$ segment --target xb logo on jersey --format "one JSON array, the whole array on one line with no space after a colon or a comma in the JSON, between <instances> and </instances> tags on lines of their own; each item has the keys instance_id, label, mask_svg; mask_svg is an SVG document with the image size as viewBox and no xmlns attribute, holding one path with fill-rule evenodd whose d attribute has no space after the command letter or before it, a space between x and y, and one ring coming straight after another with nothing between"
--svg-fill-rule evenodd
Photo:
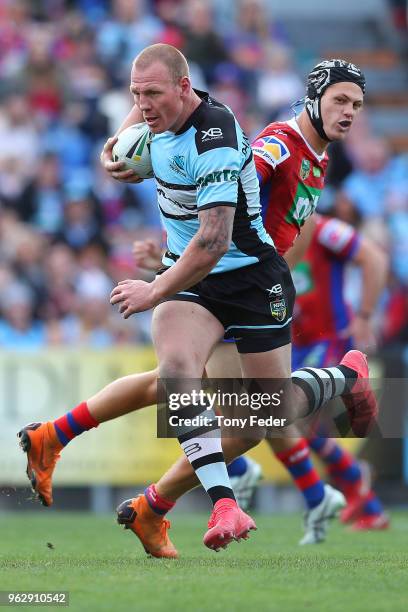
<instances>
[{"instance_id":1,"label":"xb logo on jersey","mask_svg":"<svg viewBox=\"0 0 408 612\"><path fill-rule=\"evenodd\" d=\"M207 131L201 130L202 136L201 141L205 142L209 140L213 140L223 138L223 133L221 129L219 128L209 128Z\"/></svg>"}]
</instances>

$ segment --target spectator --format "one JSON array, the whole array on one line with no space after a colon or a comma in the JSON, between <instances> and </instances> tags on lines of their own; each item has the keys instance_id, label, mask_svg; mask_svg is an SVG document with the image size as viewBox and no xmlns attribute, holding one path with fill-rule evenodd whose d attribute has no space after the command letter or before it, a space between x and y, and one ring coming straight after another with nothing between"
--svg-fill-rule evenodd
<instances>
[{"instance_id":1,"label":"spectator","mask_svg":"<svg viewBox=\"0 0 408 612\"><path fill-rule=\"evenodd\" d=\"M47 124L55 119L61 111L66 94L65 73L61 65L57 65L52 58L52 50L56 34L55 30L48 25L42 24L38 24L30 30L30 35L28 39L28 55L26 64L19 77L21 86L27 93L28 104L38 124Z\"/></svg>"},{"instance_id":2,"label":"spectator","mask_svg":"<svg viewBox=\"0 0 408 612\"><path fill-rule=\"evenodd\" d=\"M392 156L386 141L379 138L373 138L364 142L361 149L356 169L346 178L342 187L346 195L363 219L385 215L392 194L394 199L398 194L408 196L407 168L403 161Z\"/></svg>"},{"instance_id":3,"label":"spectator","mask_svg":"<svg viewBox=\"0 0 408 612\"><path fill-rule=\"evenodd\" d=\"M15 93L8 96L0 113L0 196L13 203L22 193L24 188L35 175L40 149L40 141L36 126L31 115L27 97L19 93Z\"/></svg>"},{"instance_id":4,"label":"spectator","mask_svg":"<svg viewBox=\"0 0 408 612\"><path fill-rule=\"evenodd\" d=\"M284 26L272 18L268 0L211 1L207 0L48 0L32 2L25 0L0 0L0 275L0 293L16 306L16 316L9 305L1 303L1 324L3 345L42 347L44 342L59 345L66 341L103 346L119 342L142 342L149 339L150 314L145 313L125 323L106 306L110 286L126 277L151 278L133 266L132 241L161 233L154 182L147 180L135 186L111 181L99 164L99 152L107 136L115 133L134 101L129 92L129 66L135 55L146 45L159 41L177 45L189 55L193 86L207 90L234 110L251 140L267 122L283 110L283 119L288 118L287 105L305 93L295 71L295 57ZM319 206L333 207L337 215L376 237L390 253L392 268L392 295L405 295L407 282L408 173L407 160L393 156L369 123L369 113L360 114L344 147L334 147L331 152L333 162ZM89 289L84 288L83 278L88 279ZM92 312L93 299L97 305Z\"/></svg>"},{"instance_id":5,"label":"spectator","mask_svg":"<svg viewBox=\"0 0 408 612\"><path fill-rule=\"evenodd\" d=\"M57 233L61 226L63 217L63 199L59 159L55 154L47 153L40 158L37 173L33 180L26 186L21 195L15 202L15 209L20 219L25 222L29 222L42 233L51 234Z\"/></svg>"},{"instance_id":6,"label":"spectator","mask_svg":"<svg viewBox=\"0 0 408 612\"><path fill-rule=\"evenodd\" d=\"M2 293L0 297L0 347L5 349L20 350L38 350L46 345L46 332L44 323L34 319L34 306L33 295L27 286L20 282L15 281L11 283Z\"/></svg>"},{"instance_id":7,"label":"spectator","mask_svg":"<svg viewBox=\"0 0 408 612\"><path fill-rule=\"evenodd\" d=\"M101 229L101 221L97 212L97 206L96 202L89 191L80 187L72 186L66 193L66 198L64 208L64 222L60 232L56 235L57 240L65 243L75 251L78 251L90 243L95 242L103 243L103 239Z\"/></svg>"},{"instance_id":8,"label":"spectator","mask_svg":"<svg viewBox=\"0 0 408 612\"><path fill-rule=\"evenodd\" d=\"M186 5L186 28L184 34L184 44L183 51L187 58L199 66L202 70L207 81L210 83L214 80L214 71L217 65L222 62L227 60L227 52L223 42L214 29L213 22L212 10L208 3L201 0L193 0Z\"/></svg>"},{"instance_id":9,"label":"spectator","mask_svg":"<svg viewBox=\"0 0 408 612\"><path fill-rule=\"evenodd\" d=\"M141 0L112 0L112 13L99 29L97 37L97 48L98 54L107 67L114 81L122 83L128 81L129 75L129 67L135 56L146 46L155 42L159 39L163 26L160 20L143 11L143 4Z\"/></svg>"},{"instance_id":10,"label":"spectator","mask_svg":"<svg viewBox=\"0 0 408 612\"><path fill-rule=\"evenodd\" d=\"M76 281L78 274L78 267L76 258L70 248L66 245L60 243L51 246L44 262L45 278L46 289L42 313L42 318L48 322L57 321L76 314L78 307L77 295L75 289Z\"/></svg>"},{"instance_id":11,"label":"spectator","mask_svg":"<svg viewBox=\"0 0 408 612\"><path fill-rule=\"evenodd\" d=\"M294 69L289 51L286 47L269 44L266 44L264 50L264 60L262 66L262 70L259 79L257 96L259 105L266 115L268 121L272 121L276 120L279 114L284 113L287 117L290 113L290 104L304 95L304 85Z\"/></svg>"}]
</instances>

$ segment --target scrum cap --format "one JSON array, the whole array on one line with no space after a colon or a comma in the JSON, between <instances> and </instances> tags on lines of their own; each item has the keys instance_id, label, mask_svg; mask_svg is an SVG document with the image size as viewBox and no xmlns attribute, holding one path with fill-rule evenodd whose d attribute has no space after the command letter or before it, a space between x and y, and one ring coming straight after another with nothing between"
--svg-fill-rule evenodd
<instances>
[{"instance_id":1,"label":"scrum cap","mask_svg":"<svg viewBox=\"0 0 408 612\"><path fill-rule=\"evenodd\" d=\"M307 84L307 91L305 101L305 107L313 126L321 137L326 140L330 140L325 133L321 116L321 99L327 88L336 83L343 82L352 82L358 85L365 94L365 78L363 73L357 66L342 59L332 59L323 61L316 65L308 75Z\"/></svg>"}]
</instances>

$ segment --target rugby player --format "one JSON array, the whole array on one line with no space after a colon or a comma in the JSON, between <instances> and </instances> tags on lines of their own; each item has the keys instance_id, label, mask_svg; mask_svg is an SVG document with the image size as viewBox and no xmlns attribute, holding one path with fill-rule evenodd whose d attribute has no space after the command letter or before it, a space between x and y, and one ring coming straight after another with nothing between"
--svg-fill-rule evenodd
<instances>
[{"instance_id":1,"label":"rugby player","mask_svg":"<svg viewBox=\"0 0 408 612\"><path fill-rule=\"evenodd\" d=\"M305 249L302 261L296 264L292 273L297 291L292 339L292 367L326 367L338 362L345 352L355 347L371 351L375 346L375 337L371 323L372 314L386 281L387 259L383 251L373 243L360 235L350 226L336 219L313 215L306 223L296 247L289 250L285 256L292 266ZM323 500L324 486L310 460L309 446L326 465L335 484L346 496L348 506L339 514L343 523L351 522L354 530L383 529L389 526L389 518L384 512L380 501L371 487L369 467L356 460L353 455L334 440L322 435L307 439L286 439L287 448L279 449L275 439L267 440L278 458L289 471L297 487L304 496L308 511L306 515L306 533L301 543L315 543L324 540L326 523L321 521L319 505ZM228 467L235 495L241 507L246 508L260 476L260 466L249 457L244 456L233 461ZM350 260L360 268L362 274L361 307L354 316L344 298L344 278L345 266ZM159 269L161 262L161 249L155 241L147 240L134 243L133 251L137 264L145 269ZM214 374L225 369L225 360L231 364L229 348L227 353L210 366ZM228 375L238 374L229 370Z\"/></svg>"},{"instance_id":2,"label":"rugby player","mask_svg":"<svg viewBox=\"0 0 408 612\"><path fill-rule=\"evenodd\" d=\"M185 61L175 60L175 49L161 45L146 49L136 60L132 74L132 87L136 97L135 112L128 117L128 125L140 120L140 110L154 134L163 134L157 160L152 146L153 167L163 196L159 203L173 235L169 237L170 252L163 262L170 268L150 284L139 281L125 281L114 290L111 301L119 303L125 317L165 300L155 310L153 334L159 358L161 377L200 378L210 352L225 332L235 338L237 326L242 325L236 340L243 375L251 379L261 372L268 377L286 378L290 371L290 352L289 335L293 290L287 268L258 224L256 184L252 180L252 155L236 122L228 115L229 111L200 92L192 92ZM313 180L320 178L321 188L326 162L325 149L330 139L344 137L362 103L364 80L359 70L339 59L320 67L310 75L307 106L295 126L287 129L307 153L318 152L314 164L320 166L320 175L312 174ZM367 364L361 353L354 351L347 354L339 367L309 372L301 370L293 374L293 386L299 399L294 413L299 416L312 412L334 396L341 395L347 405L353 428L365 431L376 410L375 399L366 385L363 390L355 382L368 376ZM253 522L236 507L223 460L219 438L207 438L192 430L180 441L201 450L194 466L215 505L205 543L212 548L223 546L234 538L245 537ZM28 472L35 488L46 504L52 502L50 477L60 448L77 434L101 422L93 417L89 402L82 404L53 424L34 425L21 431L20 436L28 455ZM159 158L169 143L181 136L187 138L201 132L201 147L205 138L204 153L210 152L203 167L206 174L197 176L197 169L188 177L204 188L197 190L198 211L185 193L192 184L170 175L168 169L161 167ZM287 217L280 212L276 220L290 227L294 223L293 239L306 218L315 208L319 189L311 186L312 199L307 207L297 198ZM128 378L115 383L102 393L112 401L120 400L120 414L134 409L133 382ZM238 283L237 295L241 296L239 324L231 313L237 304L227 304L229 296L221 295L226 280ZM229 166L227 153L232 154L230 162L239 174L223 173L226 182L214 183L209 178L219 171L217 149L222 150L221 161ZM177 240L173 229L178 222L195 220L195 234L186 232L192 242ZM114 141L110 139L105 147L104 158L114 177L132 181L130 173L121 173L121 167L108 161ZM228 454L227 460L248 449L248 441L228 440L236 448ZM277 285L281 291L278 307L262 296ZM182 190L181 201L177 202L178 216L170 205L169 189L174 197ZM48 467L42 471L37 456L46 447ZM242 222L250 231L251 244L241 242ZM254 303L244 304L244 293L254 301L259 297L258 311L253 319ZM145 379L144 401L151 385L155 386L148 374ZM298 169L303 184L309 176L307 166ZM217 311L214 305L214 294L223 304L222 312ZM195 287L210 271L209 284ZM177 342L182 332L189 351ZM230 245L231 234L237 237L240 247ZM232 124L233 141L224 142L224 132L230 136ZM173 295L188 287L190 295ZM208 125L201 116L204 110L211 120ZM233 216L236 204L243 216ZM255 215L248 223L251 204ZM191 347L196 350L195 359L191 359ZM182 67L181 71L171 71L169 67ZM195 155L200 155L195 137ZM170 144L166 156L175 151ZM320 384L322 380L331 381L331 385ZM102 409L101 420L105 420L106 411ZM185 151L187 158L191 151L190 145ZM276 170L270 162L270 174ZM228 270L222 273L224 261ZM259 279L255 273L262 267ZM182 469L190 467L182 461ZM188 320L188 336L185 329Z\"/></svg>"},{"instance_id":3,"label":"rugby player","mask_svg":"<svg viewBox=\"0 0 408 612\"><path fill-rule=\"evenodd\" d=\"M294 369L304 366L323 368L337 362L345 352L353 348L368 350L375 348L376 341L372 325L372 318L378 298L386 283L387 269L387 257L379 247L359 234L354 228L338 219L314 215L307 223L313 227L312 239L304 257L294 268L292 272L297 292L292 338L292 365ZM325 464L334 483L346 496L347 506L340 514L341 522L351 523L354 530L379 530L389 527L389 518L385 513L378 497L372 489L369 466L358 461L334 439L325 437L324 433L307 440L309 446ZM361 303L357 312L353 313L344 297L345 269L348 262L352 262L361 269Z\"/></svg>"}]
</instances>

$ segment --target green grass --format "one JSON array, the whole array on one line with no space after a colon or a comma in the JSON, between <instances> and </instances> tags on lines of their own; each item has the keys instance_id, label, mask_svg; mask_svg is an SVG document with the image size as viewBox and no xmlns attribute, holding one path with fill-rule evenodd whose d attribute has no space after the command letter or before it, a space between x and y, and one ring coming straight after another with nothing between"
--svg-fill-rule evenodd
<instances>
[{"instance_id":1,"label":"green grass","mask_svg":"<svg viewBox=\"0 0 408 612\"><path fill-rule=\"evenodd\" d=\"M44 509L43 513L14 515L0 514L0 590L70 590L70 610L139 611L201 612L258 611L365 612L406 611L408 603L408 514L395 513L392 518L392 528L389 532L352 534L338 524L333 523L327 543L302 549L296 544L301 534L299 516L261 516L257 518L258 530L247 543L232 544L228 549L217 554L206 549L201 542L207 516L199 515L175 515L171 535L182 556L178 561L148 559L134 535L119 528L111 517L93 517L88 514L49 513ZM48 541L54 545L53 549L47 547Z\"/></svg>"}]
</instances>

